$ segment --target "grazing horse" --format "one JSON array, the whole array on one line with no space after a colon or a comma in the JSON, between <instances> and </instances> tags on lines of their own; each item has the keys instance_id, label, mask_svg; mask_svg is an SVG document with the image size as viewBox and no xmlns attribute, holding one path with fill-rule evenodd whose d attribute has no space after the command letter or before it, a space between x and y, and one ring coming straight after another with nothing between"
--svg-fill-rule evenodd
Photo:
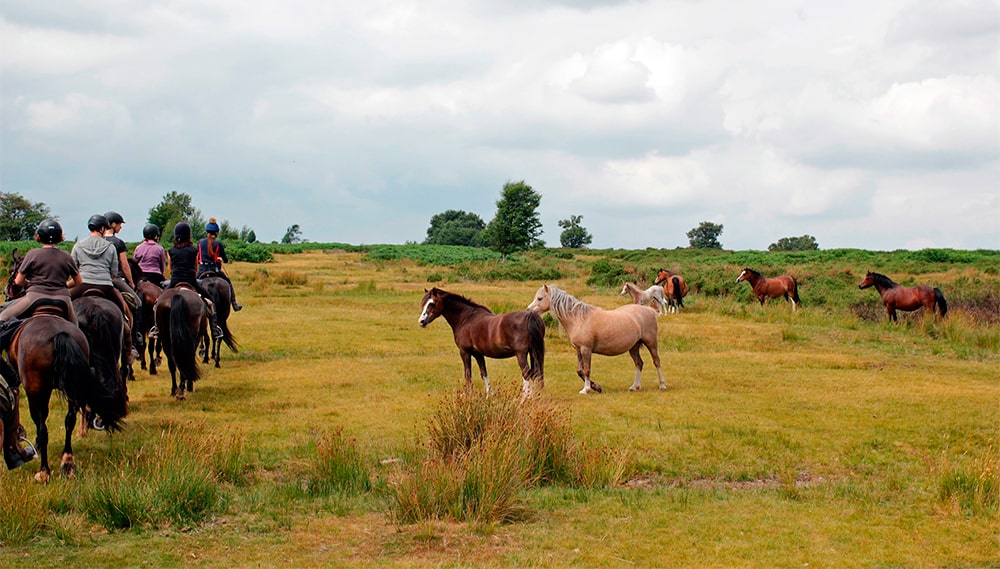
<instances>
[{"instance_id":1,"label":"grazing horse","mask_svg":"<svg viewBox=\"0 0 1000 569\"><path fill-rule=\"evenodd\" d=\"M206 334L208 327L208 317L202 300L198 293L184 285L165 290L154 306L154 318L159 338L166 356L172 384L171 395L180 400L185 399L184 390L193 391L193 382L201 377L196 355L198 342L202 334ZM179 371L180 382L176 379Z\"/></svg>"},{"instance_id":2,"label":"grazing horse","mask_svg":"<svg viewBox=\"0 0 1000 569\"><path fill-rule=\"evenodd\" d=\"M863 281L858 285L860 290L874 286L879 293L886 308L888 319L893 322L898 320L896 310L911 311L924 307L932 313L936 307L941 317L945 316L948 309L947 304L942 292L939 288L927 286L903 286L893 282L888 276L868 271Z\"/></svg>"},{"instance_id":3,"label":"grazing horse","mask_svg":"<svg viewBox=\"0 0 1000 569\"><path fill-rule=\"evenodd\" d=\"M63 474L69 476L73 474L75 466L71 440L76 421L76 411L86 406L98 415L108 430L120 430L123 426L123 419L127 413L126 397L119 383L114 383L114 379L96 375L90 371L90 348L86 337L79 327L59 316L40 314L26 320L15 335L9 350L12 365L17 369L26 393L31 417L36 427L36 448L41 457L40 469L34 478L41 482L48 482L50 478L48 459L48 430L46 424L52 390L58 390L66 396L69 408L65 420L65 441L61 464Z\"/></svg>"},{"instance_id":4,"label":"grazing horse","mask_svg":"<svg viewBox=\"0 0 1000 569\"><path fill-rule=\"evenodd\" d=\"M123 338L126 328L121 310L115 303L96 295L85 295L72 301L78 320L78 324L88 341L90 349L89 364L92 371L104 385L117 385L128 400L126 379L129 365L128 359L129 355L123 351Z\"/></svg>"},{"instance_id":5,"label":"grazing horse","mask_svg":"<svg viewBox=\"0 0 1000 569\"><path fill-rule=\"evenodd\" d=\"M795 278L789 275L784 275L772 278L765 278L758 272L748 267L743 269L736 281L737 283L747 281L751 284L753 293L758 299L762 307L768 298L777 298L783 296L786 302L791 301L793 312L800 300L797 290L797 282Z\"/></svg>"},{"instance_id":6,"label":"grazing horse","mask_svg":"<svg viewBox=\"0 0 1000 569\"><path fill-rule=\"evenodd\" d=\"M611 356L628 352L634 361L636 370L634 381L629 391L639 390L643 363L640 352L641 346L645 346L651 355L658 377L660 390L665 390L666 386L658 355L657 320L656 312L649 307L633 304L621 306L613 310L607 310L584 303L553 285L545 285L539 288L527 309L534 312L541 313L551 310L566 330L578 357L578 374L584 383L581 395L592 391L601 392L602 387L590 379L592 353Z\"/></svg>"},{"instance_id":7,"label":"grazing horse","mask_svg":"<svg viewBox=\"0 0 1000 569\"><path fill-rule=\"evenodd\" d=\"M210 300L214 303L216 320L222 331L222 335L215 335L210 339L208 335L204 336L204 356L203 363L209 363L209 356L213 359L215 368L220 368L221 346L223 341L231 351L235 353L239 351L238 344L228 326L228 321L231 311L231 290L227 281L213 272L208 272L199 277L201 283L208 293Z\"/></svg>"},{"instance_id":8,"label":"grazing horse","mask_svg":"<svg viewBox=\"0 0 1000 569\"><path fill-rule=\"evenodd\" d=\"M500 359L516 357L521 371L523 380L522 395L527 396L533 394L532 381L537 381L538 391L544 387L545 326L538 314L524 310L497 315L488 308L460 295L448 292L435 287L425 293L421 302L422 310L419 320L420 327L425 327L439 316L443 316L452 328L455 342L459 349L463 363L466 388L471 388L471 359L475 357L487 393L490 387L486 366L485 357Z\"/></svg>"},{"instance_id":9,"label":"grazing horse","mask_svg":"<svg viewBox=\"0 0 1000 569\"><path fill-rule=\"evenodd\" d=\"M624 296L627 294L631 296L634 304L645 305L655 302L658 315L666 314L667 310L667 303L664 297L664 289L659 286L655 285L643 290L636 285L630 282L625 282L620 295Z\"/></svg>"},{"instance_id":10,"label":"grazing horse","mask_svg":"<svg viewBox=\"0 0 1000 569\"><path fill-rule=\"evenodd\" d=\"M683 306L683 298L688 294L689 289L683 277L665 269L659 269L654 285L662 285L666 295L666 299L671 312L675 313Z\"/></svg>"}]
</instances>

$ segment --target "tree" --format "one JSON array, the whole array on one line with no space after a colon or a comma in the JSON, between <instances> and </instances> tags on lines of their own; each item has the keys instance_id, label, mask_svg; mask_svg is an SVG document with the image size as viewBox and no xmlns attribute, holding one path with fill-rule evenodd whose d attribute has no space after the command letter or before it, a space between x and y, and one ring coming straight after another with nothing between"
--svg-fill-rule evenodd
<instances>
[{"instance_id":1,"label":"tree","mask_svg":"<svg viewBox=\"0 0 1000 569\"><path fill-rule=\"evenodd\" d=\"M563 247L570 248L583 248L592 242L592 235L586 231L586 229L579 224L582 220L582 215L571 215L569 219L558 221L558 225L564 229L560 235L560 242Z\"/></svg>"},{"instance_id":2,"label":"tree","mask_svg":"<svg viewBox=\"0 0 1000 569\"><path fill-rule=\"evenodd\" d=\"M0 240L11 241L33 240L38 224L51 216L49 208L43 202L32 202L19 194L0 192Z\"/></svg>"},{"instance_id":3,"label":"tree","mask_svg":"<svg viewBox=\"0 0 1000 569\"><path fill-rule=\"evenodd\" d=\"M691 230L686 234L689 239L690 247L695 248L721 249L723 247L718 240L719 235L721 235L723 228L723 224L716 224L706 221L702 221L698 227Z\"/></svg>"},{"instance_id":4,"label":"tree","mask_svg":"<svg viewBox=\"0 0 1000 569\"><path fill-rule=\"evenodd\" d=\"M448 210L442 213L434 215L431 219L424 244L443 245L460 245L478 247L483 245L482 233L486 226L483 220L477 214L456 210Z\"/></svg>"},{"instance_id":5,"label":"tree","mask_svg":"<svg viewBox=\"0 0 1000 569\"><path fill-rule=\"evenodd\" d=\"M173 191L164 196L160 203L149 210L148 222L157 225L161 230L161 241L171 242L173 237L173 228L178 222L185 221L190 224L192 231L192 239L196 241L206 235L204 228L205 221L200 211L193 206L191 196L185 193L180 193Z\"/></svg>"},{"instance_id":6,"label":"tree","mask_svg":"<svg viewBox=\"0 0 1000 569\"><path fill-rule=\"evenodd\" d=\"M540 204L541 196L528 185L521 181L516 183L507 182L504 186L500 200L496 201L497 209L494 217L483 231L483 237L488 246L502 254L504 260L510 253L531 248L545 246L539 238L542 226L537 209Z\"/></svg>"},{"instance_id":7,"label":"tree","mask_svg":"<svg viewBox=\"0 0 1000 569\"><path fill-rule=\"evenodd\" d=\"M285 234L282 239L280 243L287 244L294 244L302 242L300 226L298 224L294 224L288 227Z\"/></svg>"},{"instance_id":8,"label":"tree","mask_svg":"<svg viewBox=\"0 0 1000 569\"><path fill-rule=\"evenodd\" d=\"M814 236L804 235L800 237L787 237L779 239L777 242L769 245L768 251L795 251L818 250L819 246Z\"/></svg>"}]
</instances>

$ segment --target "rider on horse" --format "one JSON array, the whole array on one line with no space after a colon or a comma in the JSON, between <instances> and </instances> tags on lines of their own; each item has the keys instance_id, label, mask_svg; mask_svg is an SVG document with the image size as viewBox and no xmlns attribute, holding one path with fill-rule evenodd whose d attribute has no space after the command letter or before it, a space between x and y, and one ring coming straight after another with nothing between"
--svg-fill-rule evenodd
<instances>
[{"instance_id":1,"label":"rider on horse","mask_svg":"<svg viewBox=\"0 0 1000 569\"><path fill-rule=\"evenodd\" d=\"M200 295L205 304L211 323L213 337L222 337L222 331L217 322L214 305L207 291L196 278L196 268L198 251L191 241L191 228L188 223L183 221L176 224L174 228L174 245L168 252L171 275L167 289L176 287L181 284L187 285ZM155 325L150 331L150 336L155 337L158 332Z\"/></svg>"},{"instance_id":2,"label":"rider on horse","mask_svg":"<svg viewBox=\"0 0 1000 569\"><path fill-rule=\"evenodd\" d=\"M127 260L128 250L126 243L121 239L117 235L125 221L119 212L109 211L105 215L109 225L104 234L105 239L115 247L118 260L118 271L112 274L112 284L122 295L133 314L137 313L140 305L140 300L135 291L135 284L131 269Z\"/></svg>"},{"instance_id":3,"label":"rider on horse","mask_svg":"<svg viewBox=\"0 0 1000 569\"><path fill-rule=\"evenodd\" d=\"M83 281L76 264L70 255L55 246L63 240L63 232L59 223L53 219L46 219L40 223L36 230L35 240L43 244L41 248L29 251L22 260L13 279L13 285L26 288L24 295L0 313L0 322L7 323L27 314L37 306L40 301L56 301L64 316L76 325L77 320L66 283L71 280L75 287ZM6 463L9 469L17 468L32 458L35 454L20 447L17 434L20 427L18 390L20 382L16 372L5 359L0 359L0 416L3 425L0 434ZM0 352L7 351L12 333L0 335ZM4 402L13 394L12 401Z\"/></svg>"},{"instance_id":4,"label":"rider on horse","mask_svg":"<svg viewBox=\"0 0 1000 569\"><path fill-rule=\"evenodd\" d=\"M143 229L144 241L137 246L134 252L134 256L142 273L141 279L149 281L160 287L166 279L163 274L167 263L166 251L158 242L160 235L160 228L154 224L147 224Z\"/></svg>"},{"instance_id":5,"label":"rider on horse","mask_svg":"<svg viewBox=\"0 0 1000 569\"><path fill-rule=\"evenodd\" d=\"M82 283L69 291L73 299L79 298L89 291L96 290L100 295L116 304L122 311L130 330L132 326L132 313L123 296L113 283L112 276L119 273L119 257L114 246L104 238L104 233L110 224L104 215L94 214L88 221L90 236L76 243L72 249L72 255L82 275Z\"/></svg>"},{"instance_id":6,"label":"rider on horse","mask_svg":"<svg viewBox=\"0 0 1000 569\"><path fill-rule=\"evenodd\" d=\"M229 262L224 244L217 239L220 228L215 219L211 217L205 228L208 237L201 239L198 243L198 267L197 274L198 278L211 273L216 274L227 282L229 286L232 307L234 311L242 310L242 305L237 302L234 288L229 276L224 272L222 265Z\"/></svg>"}]
</instances>

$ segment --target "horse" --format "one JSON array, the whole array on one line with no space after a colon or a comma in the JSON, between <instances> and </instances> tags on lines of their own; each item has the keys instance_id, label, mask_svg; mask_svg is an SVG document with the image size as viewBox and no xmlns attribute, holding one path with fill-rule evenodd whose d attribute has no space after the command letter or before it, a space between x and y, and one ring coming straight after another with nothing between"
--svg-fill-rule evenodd
<instances>
[{"instance_id":1,"label":"horse","mask_svg":"<svg viewBox=\"0 0 1000 569\"><path fill-rule=\"evenodd\" d=\"M159 284L144 278L144 273L134 257L129 257L128 260L135 285L135 290L140 300L140 308L134 316L133 329L133 342L137 350L140 362L140 369L147 370L146 355L147 348L151 364L149 368L150 375L156 375L156 365L160 363L161 344L157 338L149 338L149 333L154 323L154 315L153 308L163 290Z\"/></svg>"},{"instance_id":2,"label":"horse","mask_svg":"<svg viewBox=\"0 0 1000 569\"><path fill-rule=\"evenodd\" d=\"M621 306L613 310L606 310L583 302L553 285L544 285L538 289L532 302L528 305L527 310L541 313L551 310L567 332L570 342L577 352L578 364L577 372L584 383L581 395L593 391L602 392L602 387L591 379L591 357L593 353L612 356L628 352L634 361L636 370L634 381L628 391L636 391L641 388L640 381L643 365L640 350L643 345L649 352L657 372L660 390L665 390L666 386L658 355L657 320L656 311L647 306L633 304Z\"/></svg>"},{"instance_id":3,"label":"horse","mask_svg":"<svg viewBox=\"0 0 1000 569\"><path fill-rule=\"evenodd\" d=\"M154 306L154 320L158 330L159 339L166 356L172 384L171 395L180 400L185 399L184 390L193 391L193 384L200 376L196 353L199 340L202 334L207 334L208 318L202 299L197 292L185 286L180 286L165 290ZM180 382L176 381L179 372Z\"/></svg>"},{"instance_id":4,"label":"horse","mask_svg":"<svg viewBox=\"0 0 1000 569\"><path fill-rule=\"evenodd\" d=\"M683 298L688 294L689 289L682 276L676 274L666 269L660 269L654 284L663 286L670 312L676 313L679 309L683 307Z\"/></svg>"},{"instance_id":5,"label":"horse","mask_svg":"<svg viewBox=\"0 0 1000 569\"><path fill-rule=\"evenodd\" d=\"M234 354L239 352L238 344L228 326L228 318L231 313L231 292L229 284L225 279L212 272L207 272L198 278L208 293L210 300L214 303L216 322L222 331L222 335L214 335L211 339L207 336L204 337L204 356L203 363L209 363L209 356L213 359L215 368L220 368L221 346L223 341Z\"/></svg>"},{"instance_id":6,"label":"horse","mask_svg":"<svg viewBox=\"0 0 1000 569\"><path fill-rule=\"evenodd\" d=\"M451 327L464 367L465 387L472 388L471 361L475 357L487 393L490 388L485 358L504 359L516 356L523 380L522 395L527 396L533 393L532 382L536 382L539 390L544 388L545 325L538 314L523 310L496 315L490 309L463 296L434 287L425 293L421 301L422 310L418 322L421 327L425 327L442 315Z\"/></svg>"},{"instance_id":7,"label":"horse","mask_svg":"<svg viewBox=\"0 0 1000 569\"><path fill-rule=\"evenodd\" d=\"M644 290L641 289L636 285L630 282L625 282L620 295L630 295L634 304L645 305L655 302L657 306L657 311L658 315L667 314L667 303L664 297L664 289L659 286L654 285Z\"/></svg>"},{"instance_id":8,"label":"horse","mask_svg":"<svg viewBox=\"0 0 1000 569\"><path fill-rule=\"evenodd\" d=\"M798 286L795 278L789 275L783 275L772 278L765 278L758 272L746 266L742 271L736 281L737 283L747 281L751 284L753 293L758 299L762 307L768 298L777 298L783 296L786 302L792 301L792 311L796 310L797 304L801 302L797 290Z\"/></svg>"},{"instance_id":9,"label":"horse","mask_svg":"<svg viewBox=\"0 0 1000 569\"><path fill-rule=\"evenodd\" d=\"M78 325L88 340L90 351L88 360L91 370L104 385L117 385L128 400L126 379L130 363L129 356L123 349L123 338L126 328L122 312L116 304L100 296L94 295L85 295L72 301L78 320ZM92 424L96 427L101 428L95 420L91 417Z\"/></svg>"},{"instance_id":10,"label":"horse","mask_svg":"<svg viewBox=\"0 0 1000 569\"><path fill-rule=\"evenodd\" d=\"M885 275L868 271L863 281L858 285L859 289L863 289L874 286L879 293L886 309L889 321L898 321L896 310L911 311L924 307L927 311L934 312L936 308L941 317L945 316L948 310L947 303L943 294L939 288L924 285L916 286L906 286L898 285Z\"/></svg>"},{"instance_id":11,"label":"horse","mask_svg":"<svg viewBox=\"0 0 1000 569\"><path fill-rule=\"evenodd\" d=\"M90 371L90 346L84 332L77 326L59 316L48 314L37 314L25 320L14 337L9 350L11 362L20 376L27 398L30 414L36 428L36 449L41 457L40 469L34 478L40 482L48 482L50 478L48 458L48 430L46 424L52 390L58 390L65 395L69 407L65 420L65 440L60 469L65 476L72 476L76 467L72 449L72 434L76 421L76 411L86 406L95 412L109 431L123 429L127 409L126 396L114 379L96 375Z\"/></svg>"}]
</instances>

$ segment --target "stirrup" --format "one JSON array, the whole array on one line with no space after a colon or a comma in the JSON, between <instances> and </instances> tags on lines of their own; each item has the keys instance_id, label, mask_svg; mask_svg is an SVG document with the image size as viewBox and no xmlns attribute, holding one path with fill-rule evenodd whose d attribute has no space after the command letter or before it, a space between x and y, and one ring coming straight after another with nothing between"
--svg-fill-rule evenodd
<instances>
[{"instance_id":1,"label":"stirrup","mask_svg":"<svg viewBox=\"0 0 1000 569\"><path fill-rule=\"evenodd\" d=\"M158 336L158 330L156 325L155 325L150 328L150 329L148 333L148 337L152 339L156 339Z\"/></svg>"},{"instance_id":2,"label":"stirrup","mask_svg":"<svg viewBox=\"0 0 1000 569\"><path fill-rule=\"evenodd\" d=\"M218 324L214 325L212 330L213 336L213 338L218 339L222 339L224 334L222 328Z\"/></svg>"}]
</instances>

